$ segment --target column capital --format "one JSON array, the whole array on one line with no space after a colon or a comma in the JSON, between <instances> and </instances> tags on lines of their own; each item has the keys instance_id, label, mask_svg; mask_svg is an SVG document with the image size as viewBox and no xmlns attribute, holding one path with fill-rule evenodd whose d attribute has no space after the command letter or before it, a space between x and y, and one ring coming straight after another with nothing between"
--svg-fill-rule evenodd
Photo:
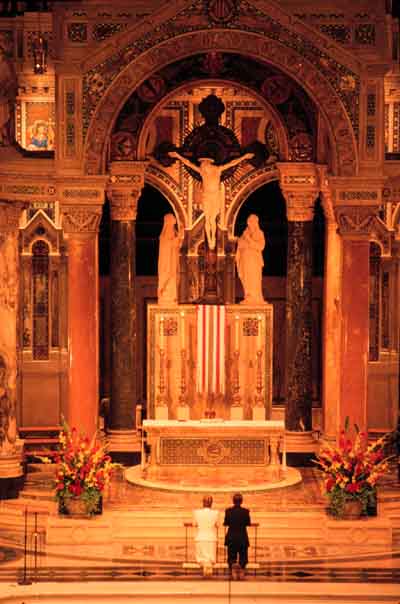
<instances>
[{"instance_id":1,"label":"column capital","mask_svg":"<svg viewBox=\"0 0 400 604\"><path fill-rule=\"evenodd\" d=\"M20 217L23 210L27 205L23 203L0 200L0 232L10 232L17 231L19 226Z\"/></svg>"},{"instance_id":2,"label":"column capital","mask_svg":"<svg viewBox=\"0 0 400 604\"><path fill-rule=\"evenodd\" d=\"M376 233L378 222L378 218L377 213L379 209L375 206L355 206L339 206L335 208L335 213L339 229L339 232L342 236L353 239L366 240L373 238Z\"/></svg>"},{"instance_id":3,"label":"column capital","mask_svg":"<svg viewBox=\"0 0 400 604\"><path fill-rule=\"evenodd\" d=\"M282 162L278 162L277 166L279 174L280 187L286 202L287 210L287 217L289 221L298 221L303 222L313 220L314 207L315 201L319 193L319 173L316 165L312 163Z\"/></svg>"},{"instance_id":4,"label":"column capital","mask_svg":"<svg viewBox=\"0 0 400 604\"><path fill-rule=\"evenodd\" d=\"M79 234L83 235L96 234L98 233L100 221L102 213L102 205L94 205L75 204L71 205L64 205L61 207L62 217L62 227L67 234Z\"/></svg>"},{"instance_id":5,"label":"column capital","mask_svg":"<svg viewBox=\"0 0 400 604\"><path fill-rule=\"evenodd\" d=\"M136 219L138 201L144 185L144 177L148 162L117 161L111 163L110 170L110 176L107 191L110 201L111 219L116 221L131 220Z\"/></svg>"}]
</instances>

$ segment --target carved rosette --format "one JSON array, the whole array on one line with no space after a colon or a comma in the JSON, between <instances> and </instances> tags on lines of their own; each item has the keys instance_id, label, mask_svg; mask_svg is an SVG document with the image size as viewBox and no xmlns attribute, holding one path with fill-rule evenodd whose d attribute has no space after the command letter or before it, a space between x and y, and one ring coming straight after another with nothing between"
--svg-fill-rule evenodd
<instances>
[{"instance_id":1,"label":"carved rosette","mask_svg":"<svg viewBox=\"0 0 400 604\"><path fill-rule=\"evenodd\" d=\"M102 206L100 205L86 206L80 205L62 206L62 225L65 233L69 234L92 235L98 233L102 210Z\"/></svg>"}]
</instances>

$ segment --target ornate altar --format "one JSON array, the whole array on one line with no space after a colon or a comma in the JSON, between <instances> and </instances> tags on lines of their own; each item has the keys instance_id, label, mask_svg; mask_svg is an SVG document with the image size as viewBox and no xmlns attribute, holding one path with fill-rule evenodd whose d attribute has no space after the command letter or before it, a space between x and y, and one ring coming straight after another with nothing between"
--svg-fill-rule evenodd
<instances>
[{"instance_id":1,"label":"ornate altar","mask_svg":"<svg viewBox=\"0 0 400 604\"><path fill-rule=\"evenodd\" d=\"M144 440L147 446L142 448L150 451L149 457L142 456L142 473L148 481L167 481L192 484L195 476L198 485L204 482L208 485L225 484L230 482L239 486L238 480L244 485L252 481L264 482L278 482L284 479L286 470L285 430L283 421L256 421L190 420L186 421L168 420L144 420L143 425Z\"/></svg>"}]
</instances>

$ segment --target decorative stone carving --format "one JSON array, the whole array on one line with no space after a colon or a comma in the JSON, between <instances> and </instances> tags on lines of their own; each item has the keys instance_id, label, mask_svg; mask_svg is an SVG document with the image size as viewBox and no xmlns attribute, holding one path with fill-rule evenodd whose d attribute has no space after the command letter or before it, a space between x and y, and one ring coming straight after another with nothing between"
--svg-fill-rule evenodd
<instances>
[{"instance_id":1,"label":"decorative stone carving","mask_svg":"<svg viewBox=\"0 0 400 604\"><path fill-rule=\"evenodd\" d=\"M356 109L359 92L359 78L350 70L331 58L327 61L328 67L319 60L322 51L318 50L318 57L311 57L310 43L300 45L299 40L289 30L284 37L282 24L275 24L281 34L278 40L270 38L266 39L254 34L260 23L255 18L251 28L246 26L247 31L201 31L188 33L184 36L178 37L176 23L174 27L175 37L168 40L159 32L152 32L151 41L146 43L146 49L151 42L154 46L147 51L145 59L140 56L141 45L136 41L127 47L123 57L119 56L118 61L112 61L111 58L87 72L85 85L89 93L84 109L84 129L86 133L85 166L87 173L99 173L104 150L104 139L110 123L119 111L121 102L128 90L132 90L149 75L170 60L176 62L179 58L203 51L208 52L223 48L227 51L235 51L248 52L262 60L266 57L298 77L300 67L304 72L304 85L313 95L317 103L323 108L328 120L332 125L337 144L337 161L340 173L348 175L354 173L357 162L357 150L353 131L358 133L358 113ZM339 84L339 74L347 74L355 79L355 87L351 94L341 91ZM118 71L126 66L122 74L118 78ZM266 35L265 22L261 34ZM276 35L271 29L267 34ZM100 77L101 86L97 85ZM310 56L303 56L305 52Z\"/></svg>"},{"instance_id":2,"label":"decorative stone carving","mask_svg":"<svg viewBox=\"0 0 400 604\"><path fill-rule=\"evenodd\" d=\"M377 208L372 206L344 206L336 208L336 215L339 228L340 234L369 238L374 228L376 218Z\"/></svg>"},{"instance_id":3,"label":"decorative stone carving","mask_svg":"<svg viewBox=\"0 0 400 604\"><path fill-rule=\"evenodd\" d=\"M280 185L281 190L286 202L287 212L287 217L289 221L297 221L302 222L313 220L314 204L319 192L319 177L317 168L314 164L310 163L299 164L295 163L285 163L281 162L277 164L279 173Z\"/></svg>"},{"instance_id":4,"label":"decorative stone carving","mask_svg":"<svg viewBox=\"0 0 400 604\"><path fill-rule=\"evenodd\" d=\"M62 206L62 225L65 232L73 234L93 234L98 232L101 216L102 205L85 206L74 205L70 206Z\"/></svg>"},{"instance_id":5,"label":"decorative stone carving","mask_svg":"<svg viewBox=\"0 0 400 604\"><path fill-rule=\"evenodd\" d=\"M116 187L108 187L108 194L110 201L111 219L115 221L136 220L137 210L137 204L141 193L141 189L127 189L125 186L120 189Z\"/></svg>"},{"instance_id":6,"label":"decorative stone carving","mask_svg":"<svg viewBox=\"0 0 400 604\"><path fill-rule=\"evenodd\" d=\"M17 231L19 223L21 212L25 205L20 203L13 203L0 200L0 233Z\"/></svg>"},{"instance_id":7,"label":"decorative stone carving","mask_svg":"<svg viewBox=\"0 0 400 604\"><path fill-rule=\"evenodd\" d=\"M111 202L111 219L120 221L127 220L136 220L137 205L144 183L144 175L148 162L119 161L111 163L110 168L111 175L109 181L107 192Z\"/></svg>"},{"instance_id":8,"label":"decorative stone carving","mask_svg":"<svg viewBox=\"0 0 400 604\"><path fill-rule=\"evenodd\" d=\"M284 196L286 201L287 211L287 219L290 221L298 221L303 222L308 221L312 221L314 213L314 205L318 192L314 190L297 192L282 190Z\"/></svg>"}]
</instances>

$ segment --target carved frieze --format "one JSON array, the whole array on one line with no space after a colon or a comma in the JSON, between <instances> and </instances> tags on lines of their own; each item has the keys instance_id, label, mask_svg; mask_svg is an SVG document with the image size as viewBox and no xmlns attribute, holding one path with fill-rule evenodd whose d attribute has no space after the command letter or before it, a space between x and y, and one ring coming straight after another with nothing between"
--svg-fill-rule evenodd
<instances>
[{"instance_id":1,"label":"carved frieze","mask_svg":"<svg viewBox=\"0 0 400 604\"><path fill-rule=\"evenodd\" d=\"M100 205L85 206L73 205L62 206L62 225L65 232L72 234L89 234L98 232L101 216L102 206Z\"/></svg>"},{"instance_id":2,"label":"carved frieze","mask_svg":"<svg viewBox=\"0 0 400 604\"><path fill-rule=\"evenodd\" d=\"M390 234L385 225L378 216L378 206L338 206L335 211L337 219L340 234L343 236L360 239L376 240L380 242L383 250L383 254L386 255L390 252Z\"/></svg>"}]
</instances>

